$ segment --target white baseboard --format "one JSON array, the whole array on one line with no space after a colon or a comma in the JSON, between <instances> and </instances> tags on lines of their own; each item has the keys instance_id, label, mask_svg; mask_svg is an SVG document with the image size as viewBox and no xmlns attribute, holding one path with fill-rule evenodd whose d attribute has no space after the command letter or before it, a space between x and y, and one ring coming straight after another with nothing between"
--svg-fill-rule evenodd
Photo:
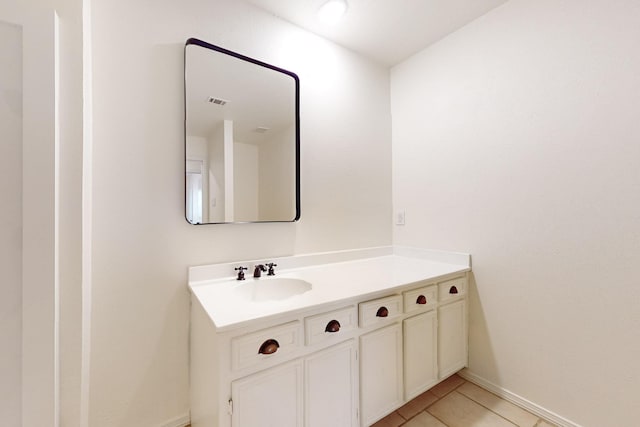
<instances>
[{"instance_id":1,"label":"white baseboard","mask_svg":"<svg viewBox=\"0 0 640 427\"><path fill-rule=\"evenodd\" d=\"M545 420L562 427L581 427L580 425L573 422L532 402L493 383L471 372L466 368L458 373L459 376L495 394L503 399L508 401L536 415Z\"/></svg>"},{"instance_id":2,"label":"white baseboard","mask_svg":"<svg viewBox=\"0 0 640 427\"><path fill-rule=\"evenodd\" d=\"M184 415L165 422L158 427L184 427L190 424L190 417L188 413Z\"/></svg>"}]
</instances>

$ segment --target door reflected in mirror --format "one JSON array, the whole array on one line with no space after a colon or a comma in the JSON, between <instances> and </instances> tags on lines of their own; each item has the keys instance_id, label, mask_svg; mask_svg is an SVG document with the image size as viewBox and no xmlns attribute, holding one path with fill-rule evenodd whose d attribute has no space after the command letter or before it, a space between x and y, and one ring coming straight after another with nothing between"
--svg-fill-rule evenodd
<instances>
[{"instance_id":1,"label":"door reflected in mirror","mask_svg":"<svg viewBox=\"0 0 640 427\"><path fill-rule=\"evenodd\" d=\"M185 49L185 214L187 221L193 224L246 222L289 222L300 218L299 174L299 80L296 74L196 39L188 39Z\"/></svg>"}]
</instances>

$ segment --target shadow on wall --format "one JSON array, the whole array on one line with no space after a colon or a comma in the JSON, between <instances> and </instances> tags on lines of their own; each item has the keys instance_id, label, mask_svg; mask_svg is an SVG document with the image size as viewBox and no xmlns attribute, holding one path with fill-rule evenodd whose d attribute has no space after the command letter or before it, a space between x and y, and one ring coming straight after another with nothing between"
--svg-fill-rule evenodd
<instances>
[{"instance_id":1,"label":"shadow on wall","mask_svg":"<svg viewBox=\"0 0 640 427\"><path fill-rule=\"evenodd\" d=\"M163 311L164 322L158 334L149 334L148 339L156 342L148 346L156 349L146 353L145 372L139 376L140 381L136 390L132 390L129 399L127 412L122 418L128 427L130 420L138 420L139 425L145 425L149 420L145 418L151 410L158 415L157 425L186 425L188 421L188 401L186 407L184 389L188 390L188 361L182 358L189 355L183 351L188 347L188 339L189 321L184 316L184 306L188 305L189 295L185 289L179 289L174 292L172 297ZM159 407L164 403L154 400L155 396L147 391L163 387L167 387L174 391L174 407ZM181 338L180 348L168 352L167 348L176 341L176 336ZM174 369L167 372L165 367L173 365ZM169 419L177 414L184 414L177 418ZM164 376L157 373L165 371Z\"/></svg>"},{"instance_id":2,"label":"shadow on wall","mask_svg":"<svg viewBox=\"0 0 640 427\"><path fill-rule=\"evenodd\" d=\"M487 323L474 272L469 273L469 365L465 372L477 375L478 372L482 372L484 378L493 378L497 385L501 383L498 369L495 360L496 360Z\"/></svg>"}]
</instances>

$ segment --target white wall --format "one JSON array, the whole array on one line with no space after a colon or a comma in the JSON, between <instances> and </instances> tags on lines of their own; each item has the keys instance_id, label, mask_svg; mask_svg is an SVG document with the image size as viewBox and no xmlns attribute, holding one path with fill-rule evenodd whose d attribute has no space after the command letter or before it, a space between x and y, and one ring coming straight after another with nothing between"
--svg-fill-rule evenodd
<instances>
[{"instance_id":1,"label":"white wall","mask_svg":"<svg viewBox=\"0 0 640 427\"><path fill-rule=\"evenodd\" d=\"M260 169L258 146L254 144L250 144L234 141L233 145L234 179L234 221L251 221L258 217L258 197L259 167Z\"/></svg>"},{"instance_id":2,"label":"white wall","mask_svg":"<svg viewBox=\"0 0 640 427\"><path fill-rule=\"evenodd\" d=\"M24 126L22 136L22 225L22 397L22 425L52 425L56 416L66 425L78 425L81 410L82 364L82 254L82 181L83 132L82 53L82 0L10 0L0 3L0 19L21 23L23 44L22 113ZM54 26L56 14L58 18L58 49L55 49ZM54 51L58 74L57 89L54 80ZM13 184L19 183L19 177L13 177ZM59 324L54 320L59 314ZM60 408L55 407L59 398Z\"/></svg>"},{"instance_id":3,"label":"white wall","mask_svg":"<svg viewBox=\"0 0 640 427\"><path fill-rule=\"evenodd\" d=\"M295 217L295 178L295 168L280 167L277 165L295 165L295 152L291 149L295 144L295 133L293 125L284 130L278 132L259 144L259 180L258 201L260 218L269 218L277 220Z\"/></svg>"},{"instance_id":4,"label":"white wall","mask_svg":"<svg viewBox=\"0 0 640 427\"><path fill-rule=\"evenodd\" d=\"M0 416L3 424L21 426L21 397L22 383L21 379L22 329L22 31L21 27L0 21L0 127L1 131L0 154L0 198L2 205L0 212L0 311L0 407Z\"/></svg>"},{"instance_id":5,"label":"white wall","mask_svg":"<svg viewBox=\"0 0 640 427\"><path fill-rule=\"evenodd\" d=\"M391 187L389 97L388 71L352 53L235 0L150 1L94 0L92 4L93 60L93 245L90 426L136 425L153 426L188 412L188 321L189 305L186 278L187 266L241 259L264 258L297 253L386 245L391 243ZM183 45L188 37L197 37L298 73L301 79L302 165L302 219L299 223L192 226L184 221L183 156Z\"/></svg>"},{"instance_id":6,"label":"white wall","mask_svg":"<svg viewBox=\"0 0 640 427\"><path fill-rule=\"evenodd\" d=\"M225 214L225 205L226 195L225 189L226 185L225 180L225 157L224 150L225 146L224 135L224 124L219 125L208 137L208 150L209 154L208 163L209 165L207 173L208 179L208 196L206 202L208 205L209 213L208 222L224 222Z\"/></svg>"},{"instance_id":7,"label":"white wall","mask_svg":"<svg viewBox=\"0 0 640 427\"><path fill-rule=\"evenodd\" d=\"M90 32L83 24L83 15L91 0L15 0L32 10L47 4L59 16L59 92L58 99L59 163L58 234L59 311L60 405L60 425L82 425L87 416L88 365L89 361L90 333L87 320L90 315L90 274L87 260L90 256L90 233L86 232L90 225L87 220L90 204L86 189L90 170L85 162L90 158L91 148L90 138L85 138L85 131L90 135L90 127L85 121L85 114L90 108L90 94L83 91L86 77L83 50L83 40L90 41Z\"/></svg>"},{"instance_id":8,"label":"white wall","mask_svg":"<svg viewBox=\"0 0 640 427\"><path fill-rule=\"evenodd\" d=\"M395 209L406 209L406 227L395 227L393 243L472 252L475 283L472 289L470 313L470 372L584 426L628 426L637 424L640 347L640 289L636 275L640 260L640 48L640 3L634 0L540 1L513 0L392 69L393 198Z\"/></svg>"}]
</instances>

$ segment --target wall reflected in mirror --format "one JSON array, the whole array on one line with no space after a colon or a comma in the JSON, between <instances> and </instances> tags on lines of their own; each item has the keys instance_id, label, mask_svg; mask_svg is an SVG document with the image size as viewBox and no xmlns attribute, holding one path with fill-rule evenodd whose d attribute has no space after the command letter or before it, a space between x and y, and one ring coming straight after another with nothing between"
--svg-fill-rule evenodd
<instances>
[{"instance_id":1,"label":"wall reflected in mirror","mask_svg":"<svg viewBox=\"0 0 640 427\"><path fill-rule=\"evenodd\" d=\"M185 218L193 224L247 222L287 222L299 219L300 213L299 190L299 80L293 73L196 39L189 39L185 47Z\"/></svg>"}]
</instances>

